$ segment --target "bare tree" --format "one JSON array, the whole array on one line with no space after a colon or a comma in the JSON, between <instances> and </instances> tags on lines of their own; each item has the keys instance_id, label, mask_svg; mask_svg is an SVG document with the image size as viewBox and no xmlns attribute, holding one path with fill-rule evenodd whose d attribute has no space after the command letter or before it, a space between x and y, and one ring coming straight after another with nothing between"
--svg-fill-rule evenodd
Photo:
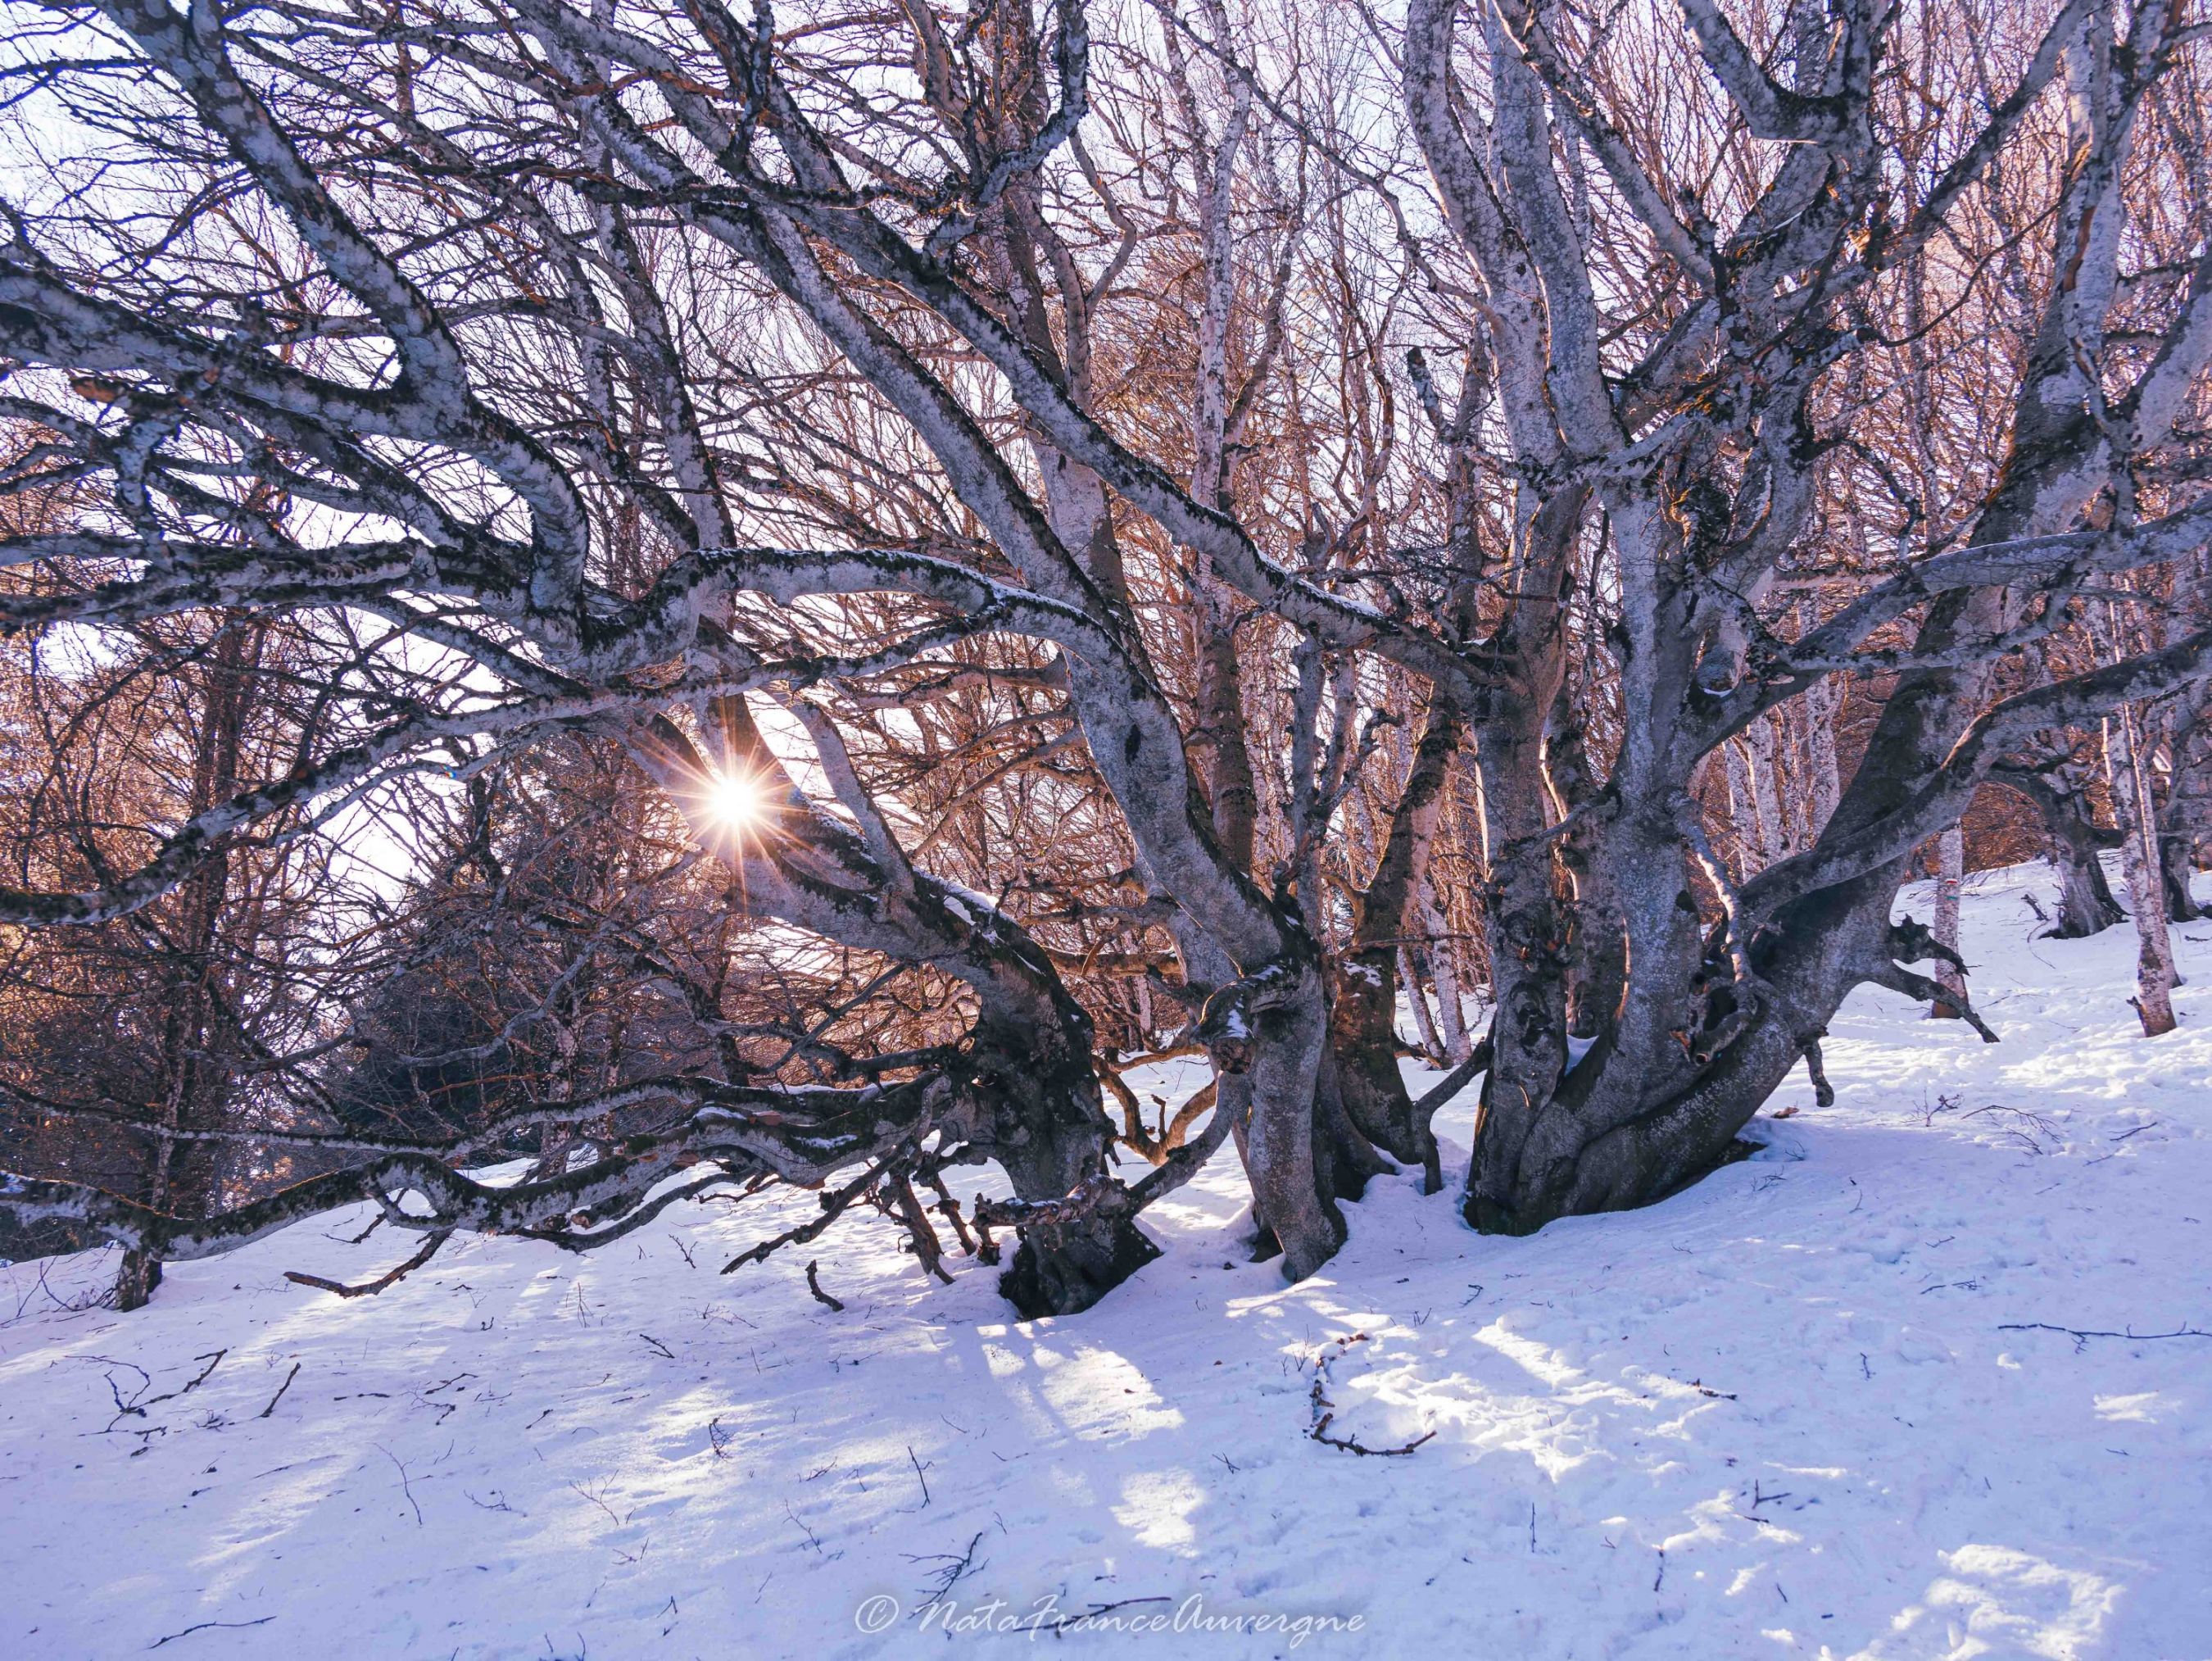
<instances>
[{"instance_id":1,"label":"bare tree","mask_svg":"<svg viewBox=\"0 0 2212 1661\"><path fill-rule=\"evenodd\" d=\"M2197 553L2212 523L2191 487L2212 299L2203 206L2174 173L2203 147L2202 44L2173 7L2072 0L2052 17L1700 1L1628 33L1572 4L1411 0L1402 24L1307 29L1265 7L867 9L514 5L167 7L61 5L12 80L101 149L95 179L55 158L0 250L8 413L56 435L49 466L100 491L82 523L10 538L12 561L58 576L5 597L14 627L115 629L185 613L376 621L378 635L323 677L314 737L166 825L136 869L0 893L0 916L36 928L100 925L187 883L223 838L433 779L449 793L531 751L584 734L657 786L654 810L724 870L728 916L847 957L808 979L821 1050L670 1046L661 1068L535 1096L434 1138L295 1128L264 1139L361 1160L253 1205L192 1220L77 1184L11 1189L15 1214L89 1219L141 1250L201 1253L356 1196L417 1231L500 1226L580 1248L620 1236L680 1196L778 1178L823 1189L823 1223L870 1196L937 1262L915 1183L991 1159L1018 1196L980 1209L1023 1236L1006 1288L1030 1313L1083 1307L1152 1254L1133 1220L1233 1137L1264 1247L1306 1275L1343 1240L1341 1203L1394 1158L1438 1167L1434 1136L1397 1071L1400 948L1431 934L1425 887L1488 967L1492 1011L1466 1215L1493 1231L1652 1201L1705 1171L1792 1068L1860 983L1972 1007L1909 965L1956 952L1891 910L1913 855L2033 740L2212 675L2212 630L2160 568ZM1205 1129L1184 1135L1133 1185L1111 1176L1100 1019L1146 1050L1201 1044L1215 1071ZM702 1033L734 1019L713 904L693 898L657 972ZM2073 673L2027 674L2023 657L2106 603L2169 613L2172 628ZM498 1189L455 1168L522 1127L577 1129L592 1157ZM1947 348L2017 349L2008 404L1941 374ZM1832 743L1840 677L1862 677L1879 712L1847 781ZM1998 456L1986 478L1915 429L1892 387ZM1706 820L1724 785L1757 855L1731 869ZM920 987L940 988L962 1030L933 1033Z\"/></svg>"},{"instance_id":2,"label":"bare tree","mask_svg":"<svg viewBox=\"0 0 2212 1661\"><path fill-rule=\"evenodd\" d=\"M2204 357L2212 271L2199 261L2121 346L2108 323L2145 285L2123 283L2122 250L2148 209L2133 161L2146 104L2187 52L2176 13L2069 5L2018 54L2018 82L1993 100L1961 100L1902 209L1882 170L1899 131L1936 113L1881 71L1900 43L1898 14L1868 5L1761 13L1750 39L1710 0L1685 0L1685 24L1722 102L1684 113L1715 168L1705 192L1667 185L1659 124L1637 119L1635 100L1664 97L1573 10L1509 9L1462 27L1453 0L1415 0L1405 37L1408 113L1474 271L1502 432L1517 476L1512 586L1487 634L1499 683L1470 723L1492 816L1498 1021L1468 1206L1479 1226L1522 1231L1562 1214L1648 1201L1698 1174L1801 1056L1818 1069L1818 1038L1844 992L1868 980L1933 1001L1939 989L1906 965L1941 949L1924 928L1891 925L1891 903L1914 849L1955 818L2010 742L2054 717L2199 676L2212 639L2202 631L2094 672L1996 697L1996 666L2067 617L2074 592L2094 577L2185 556L2203 535L2197 510L2085 527L2100 501L2136 498L2130 468L2168 444ZM2065 148L2045 198L2050 271L1995 487L1950 546L1870 579L1819 624L1784 639L1769 596L1820 514L1824 476L1852 454L1849 429L1824 392L1835 364L1914 334L1896 288L2031 134L2049 93L2062 105ZM1565 669L1565 596L1601 574L1618 587L1613 643L1625 722L1595 832L1622 883L1628 983L1614 1018L1587 1056L1570 1060L1566 1011L1571 977L1540 800L1549 713ZM1817 839L1735 887L1708 850L1686 794L1702 757L1834 671L1896 674L1867 751ZM1602 176L1641 252L1667 273L1669 297L1639 319L1614 319L1599 297L1618 282L1555 161L1563 149ZM1709 929L1692 888L1699 866L1724 915ZM1601 569L1585 564L1591 512L1601 514ZM1780 146L1768 163L1735 149L1747 139Z\"/></svg>"}]
</instances>

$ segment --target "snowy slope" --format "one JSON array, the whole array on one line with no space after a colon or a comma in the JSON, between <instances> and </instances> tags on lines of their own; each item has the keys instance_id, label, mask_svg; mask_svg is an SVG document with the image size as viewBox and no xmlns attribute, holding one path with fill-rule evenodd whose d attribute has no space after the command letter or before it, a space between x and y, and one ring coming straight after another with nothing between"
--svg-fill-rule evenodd
<instances>
[{"instance_id":1,"label":"snowy slope","mask_svg":"<svg viewBox=\"0 0 2212 1661\"><path fill-rule=\"evenodd\" d=\"M0 1656L200 1656L773 1657L1034 1650L1042 1634L975 1629L1081 1615L1186 1622L1158 1653L1511 1657L1996 1656L2198 1658L2212 1655L2212 1339L2075 1337L2019 1323L2154 1334L2212 1323L2212 923L2180 929L2182 1031L2147 1043L2125 1003L2134 942L2125 927L2085 943L2033 941L2027 870L1982 879L1967 902L1967 954L1999 1047L1876 991L1852 1001L1827 1049L1839 1104L1817 1110L1801 1076L1774 1101L1766 1152L1645 1213L1567 1222L1520 1242L1479 1238L1404 1180L1378 1183L1325 1274L1293 1288L1236 1248L1239 1177L1229 1158L1147 1220L1168 1254L1092 1313L1014 1323L979 1265L939 1288L862 1221L816 1247L843 1315L811 1301L791 1256L721 1278L720 1262L798 1214L713 1208L580 1261L516 1241L470 1240L382 1297L346 1303L284 1282L285 1269L362 1278L401 1255L350 1215L300 1227L224 1260L174 1267L152 1308L129 1319L57 1306L103 1267L91 1259L0 1271L0 1546L9 1570ZM1360 1457L1307 1439L1313 1359L1327 1348L1337 1433L1377 1449L1434 1435L1404 1457ZM1360 1630L1191 1631L1204 1618L1333 1616ZM1068 1630L1063 1640L1100 1653L1141 1644L1125 1632ZM965 1561L950 1595L960 1617L911 1612ZM1470 1097L1438 1126L1464 1142Z\"/></svg>"}]
</instances>

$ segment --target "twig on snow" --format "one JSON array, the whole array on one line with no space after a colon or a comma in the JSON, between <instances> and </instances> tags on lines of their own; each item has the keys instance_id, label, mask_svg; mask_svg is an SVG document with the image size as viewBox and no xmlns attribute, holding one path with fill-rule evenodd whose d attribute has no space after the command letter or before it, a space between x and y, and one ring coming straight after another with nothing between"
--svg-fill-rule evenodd
<instances>
[{"instance_id":1,"label":"twig on snow","mask_svg":"<svg viewBox=\"0 0 2212 1661\"><path fill-rule=\"evenodd\" d=\"M227 1354L227 1348L196 1356L192 1359L207 1362L201 1372L179 1390L141 1401L137 1394L128 1403L122 1399L111 1375L107 1379L118 1411L108 1427L111 1431L125 1416L146 1417L147 1409L152 1406L189 1394L204 1382ZM142 1378L149 1376L132 1363L121 1363L141 1373Z\"/></svg>"},{"instance_id":2,"label":"twig on snow","mask_svg":"<svg viewBox=\"0 0 2212 1661\"><path fill-rule=\"evenodd\" d=\"M198 1623L160 1639L147 1647L156 1650L167 1644L200 1631L210 1629L240 1629L269 1623L276 1618L271 1615L245 1621L212 1621Z\"/></svg>"},{"instance_id":3,"label":"twig on snow","mask_svg":"<svg viewBox=\"0 0 2212 1661\"><path fill-rule=\"evenodd\" d=\"M2212 1338L2212 1331L2184 1325L2172 1331L2148 1334L2126 1330L2079 1329L2044 1323L2000 1323L1998 1330L2040 1330L2063 1334L2075 1339L2077 1353L2085 1348L2088 1340L2094 1338L2118 1339L2130 1341L2153 1341L2189 1337Z\"/></svg>"},{"instance_id":4,"label":"twig on snow","mask_svg":"<svg viewBox=\"0 0 2212 1661\"><path fill-rule=\"evenodd\" d=\"M1328 1369L1331 1362L1354 1343L1369 1341L1366 1334L1361 1333L1338 1340L1335 1355L1324 1349L1315 1357L1315 1375L1310 1394L1312 1421L1309 1433L1310 1439L1335 1448L1366 1457L1401 1457L1410 1454L1437 1433L1432 1430L1401 1446L1392 1448L1370 1448L1352 1438L1340 1438L1327 1433L1337 1411L1327 1395Z\"/></svg>"},{"instance_id":5,"label":"twig on snow","mask_svg":"<svg viewBox=\"0 0 2212 1661\"><path fill-rule=\"evenodd\" d=\"M937 1578L933 1584L924 1589L923 1598L924 1603L934 1603L945 1597L957 1583L978 1567L974 1561L976 1550L987 1530L978 1530L969 1542L963 1553L957 1556L951 1554L907 1555L907 1561L915 1563L939 1563L945 1567L935 1572Z\"/></svg>"},{"instance_id":6,"label":"twig on snow","mask_svg":"<svg viewBox=\"0 0 2212 1661\"><path fill-rule=\"evenodd\" d=\"M395 1466L399 1475L404 1495L413 1512L419 1528L424 1524L419 1505L411 1491L411 1485L405 1466L389 1450L380 1444L376 1445Z\"/></svg>"},{"instance_id":7,"label":"twig on snow","mask_svg":"<svg viewBox=\"0 0 2212 1661\"><path fill-rule=\"evenodd\" d=\"M296 1360L268 1405L256 1417L268 1419L300 1372L302 1364Z\"/></svg>"}]
</instances>

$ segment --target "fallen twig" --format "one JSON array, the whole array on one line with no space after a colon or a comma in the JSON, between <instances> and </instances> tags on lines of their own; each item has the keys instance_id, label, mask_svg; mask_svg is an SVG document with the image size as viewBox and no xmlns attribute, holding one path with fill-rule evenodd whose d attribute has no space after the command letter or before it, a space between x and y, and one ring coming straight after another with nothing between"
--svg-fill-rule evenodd
<instances>
[{"instance_id":1,"label":"fallen twig","mask_svg":"<svg viewBox=\"0 0 2212 1661\"><path fill-rule=\"evenodd\" d=\"M270 1401L257 1417L265 1419L270 1417L301 1370L301 1363L296 1360Z\"/></svg>"},{"instance_id":2,"label":"fallen twig","mask_svg":"<svg viewBox=\"0 0 2212 1661\"><path fill-rule=\"evenodd\" d=\"M975 1554L987 1530L977 1530L963 1554L907 1555L907 1561L915 1563L936 1563L946 1566L935 1572L939 1577L932 1585L924 1590L923 1602L933 1603L943 1600L961 1579L975 1570Z\"/></svg>"},{"instance_id":3,"label":"fallen twig","mask_svg":"<svg viewBox=\"0 0 2212 1661\"><path fill-rule=\"evenodd\" d=\"M269 1623L276 1618L271 1615L245 1621L212 1621L201 1622L160 1639L147 1647L157 1649L178 1640L206 1629L240 1629Z\"/></svg>"},{"instance_id":4,"label":"fallen twig","mask_svg":"<svg viewBox=\"0 0 2212 1661\"><path fill-rule=\"evenodd\" d=\"M1392 1448L1370 1448L1351 1438L1340 1438L1327 1433L1335 1416L1335 1409L1327 1395L1328 1368L1335 1357L1324 1349L1315 1357L1315 1376L1310 1395L1312 1421L1309 1433L1310 1439L1335 1448L1366 1457L1401 1457L1408 1455L1437 1434L1432 1430L1401 1446ZM1366 1334L1361 1333L1337 1340L1337 1356L1354 1343L1369 1341Z\"/></svg>"},{"instance_id":5,"label":"fallen twig","mask_svg":"<svg viewBox=\"0 0 2212 1661\"><path fill-rule=\"evenodd\" d=\"M108 1427L111 1431L124 1416L146 1417L148 1408L191 1393L204 1382L227 1354L227 1348L192 1358L208 1363L200 1372L179 1390L141 1401L137 1395L127 1403L122 1399L111 1375L108 1382L118 1411ZM143 1378L147 1377L143 1370L127 1361L119 1365L130 1366Z\"/></svg>"},{"instance_id":6,"label":"fallen twig","mask_svg":"<svg viewBox=\"0 0 2212 1661\"><path fill-rule=\"evenodd\" d=\"M812 1260L806 1265L805 1278L810 1291L815 1299L836 1312L841 1312L846 1308L842 1301L826 1293L820 1285L817 1275L818 1260Z\"/></svg>"},{"instance_id":7,"label":"fallen twig","mask_svg":"<svg viewBox=\"0 0 2212 1661\"><path fill-rule=\"evenodd\" d=\"M411 1492L411 1486L405 1466L387 1449L376 1444L379 1451L383 1451L394 1465L399 1475L404 1493L413 1512L419 1528L424 1521L418 1504Z\"/></svg>"},{"instance_id":8,"label":"fallen twig","mask_svg":"<svg viewBox=\"0 0 2212 1661\"><path fill-rule=\"evenodd\" d=\"M411 1257L374 1281L354 1286L296 1271L286 1271L285 1278L293 1282L321 1289L348 1299L380 1293L429 1260L450 1236L452 1229L435 1231L426 1237L423 1245Z\"/></svg>"},{"instance_id":9,"label":"fallen twig","mask_svg":"<svg viewBox=\"0 0 2212 1661\"><path fill-rule=\"evenodd\" d=\"M2168 1332L2146 1334L2128 1330L2079 1329L2044 1323L2000 1323L1998 1330L2041 1330L2063 1334L2075 1339L2077 1352L2086 1348L2087 1342L2093 1338L2118 1339L2130 1341L2153 1341L2189 1337L2212 1338L2212 1331L2184 1326Z\"/></svg>"}]
</instances>

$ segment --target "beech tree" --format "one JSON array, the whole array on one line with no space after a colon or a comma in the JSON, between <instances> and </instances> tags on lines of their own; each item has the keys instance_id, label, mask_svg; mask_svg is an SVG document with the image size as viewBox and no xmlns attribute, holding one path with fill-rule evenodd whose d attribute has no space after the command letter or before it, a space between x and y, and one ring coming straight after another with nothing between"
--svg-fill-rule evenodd
<instances>
[{"instance_id":1,"label":"beech tree","mask_svg":"<svg viewBox=\"0 0 2212 1661\"><path fill-rule=\"evenodd\" d=\"M170 1256L214 1251L312 1210L368 1198L433 1241L498 1227L581 1249L639 1227L669 1203L797 1182L823 1190L823 1224L872 1197L928 1262L939 1247L915 1185L988 1159L1015 1197L977 1206L1020 1236L1004 1288L1027 1313L1079 1309L1153 1250L1135 1219L1232 1139L1249 1173L1260 1248L1316 1270L1345 1232L1341 1204L1395 1160L1443 1175L1429 1121L1480 1074L1465 1212L1475 1227L1523 1233L1559 1217L1654 1201L1721 1159L1847 995L1869 983L1945 1003L1984 1032L1954 948L1891 920L1911 861L2002 766L2212 676L2212 634L2172 570L2212 529L2195 496L2211 257L2202 41L2169 0L1984 9L1969 0L1911 15L1874 0L1616 13L1562 1L1413 1L1327 25L1257 6L993 3L962 13L596 0L36 7L9 83L39 115L34 183L0 246L1 412L50 435L33 471L98 493L80 515L8 538L16 630L116 629L216 608L327 630L356 618L380 625L319 687L312 740L173 822L134 869L0 893L0 917L40 930L131 916L185 882L224 838L302 813L321 823L398 780L452 792L544 745L588 739L644 783L672 845L687 842L723 880L688 875L679 926L632 931L700 1038L733 1020L717 916L882 970L816 977L832 1037L812 1052L669 1039L648 1069L537 1094L449 1135L298 1126L251 1134L341 1166L208 1217L183 1218L84 1183L15 1183L0 1199L19 1219L64 1218ZM1417 1101L1401 1080L1395 1022L1438 939L1480 930L1489 1027ZM1212 1065L1205 1123L1133 1135L1129 1052L1200 1048ZM515 1129L590 1127L587 1157L499 1188L464 1173ZM1834 745L1842 683L1856 678L1872 730L1847 770ZM958 1031L869 1004L938 985ZM1946 353L2011 354L2008 378L1954 386ZM1155 1162L1135 1183L1112 1170L1114 1092L1128 1138ZM1933 443L1929 413L1978 428L1972 456ZM2118 649L2057 654L2120 608ZM1759 838L1717 847L1717 801Z\"/></svg>"}]
</instances>

